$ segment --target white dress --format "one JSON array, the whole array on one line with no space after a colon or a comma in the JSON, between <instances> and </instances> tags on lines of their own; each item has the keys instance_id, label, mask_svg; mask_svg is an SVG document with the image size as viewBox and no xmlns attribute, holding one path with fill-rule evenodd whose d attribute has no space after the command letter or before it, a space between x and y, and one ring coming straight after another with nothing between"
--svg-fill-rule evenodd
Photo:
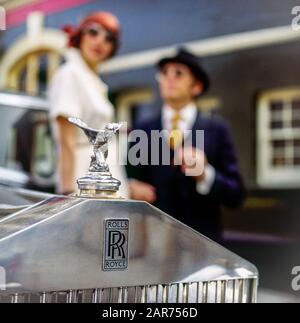
<instances>
[{"instance_id":1,"label":"white dress","mask_svg":"<svg viewBox=\"0 0 300 323\"><path fill-rule=\"evenodd\" d=\"M72 49L67 50L66 57L66 63L61 66L55 74L50 85L48 93L50 104L50 118L56 142L58 145L58 129L56 119L58 116L71 117L77 117L83 120L89 126L96 129L103 129L106 124L113 121L114 114L114 110L112 105L107 98L107 86L88 66L77 49ZM82 130L78 129L77 131L75 159L75 174L77 179L83 176L87 173L92 153L92 148ZM110 143L108 161L112 176L120 180L122 184L119 191L120 195L127 198L128 194L124 167L119 166L116 140ZM59 177L57 183L59 192L61 187Z\"/></svg>"}]
</instances>

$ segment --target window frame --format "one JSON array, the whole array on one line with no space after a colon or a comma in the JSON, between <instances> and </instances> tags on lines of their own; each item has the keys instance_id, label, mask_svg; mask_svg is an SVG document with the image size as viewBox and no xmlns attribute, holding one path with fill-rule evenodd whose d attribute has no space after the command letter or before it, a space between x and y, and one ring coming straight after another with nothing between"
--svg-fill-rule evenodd
<instances>
[{"instance_id":1,"label":"window frame","mask_svg":"<svg viewBox=\"0 0 300 323\"><path fill-rule=\"evenodd\" d=\"M295 87L282 88L265 91L258 97L257 106L256 121L257 127L256 132L257 146L256 144L257 166L257 183L260 187L276 189L289 188L300 188L300 166L290 165L291 166L286 165L281 167L272 165L271 159L273 158L272 152L272 148L270 144L270 140L291 140L300 139L300 129L287 128L281 129L271 129L270 124L271 116L270 101L281 101L285 102L290 101L294 97L300 97L300 86ZM287 114L289 112L283 112L283 114Z\"/></svg>"}]
</instances>

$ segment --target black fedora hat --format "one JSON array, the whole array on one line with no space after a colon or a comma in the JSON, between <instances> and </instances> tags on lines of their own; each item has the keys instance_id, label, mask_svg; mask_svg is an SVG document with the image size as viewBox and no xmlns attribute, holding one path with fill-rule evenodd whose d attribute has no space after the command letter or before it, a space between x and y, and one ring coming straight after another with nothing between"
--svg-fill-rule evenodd
<instances>
[{"instance_id":1,"label":"black fedora hat","mask_svg":"<svg viewBox=\"0 0 300 323\"><path fill-rule=\"evenodd\" d=\"M183 64L189 67L192 73L195 77L196 79L200 80L203 84L203 92L200 94L203 94L208 90L209 86L209 79L208 75L204 69L201 66L196 56L184 48L180 47L175 55L171 57L166 57L161 59L157 64L158 68L161 70L167 63L174 62Z\"/></svg>"}]
</instances>

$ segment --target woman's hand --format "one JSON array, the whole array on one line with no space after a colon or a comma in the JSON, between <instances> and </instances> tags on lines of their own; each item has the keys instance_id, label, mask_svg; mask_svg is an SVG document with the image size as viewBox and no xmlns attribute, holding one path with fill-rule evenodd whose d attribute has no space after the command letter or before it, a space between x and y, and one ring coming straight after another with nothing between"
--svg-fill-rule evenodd
<instances>
[{"instance_id":1,"label":"woman's hand","mask_svg":"<svg viewBox=\"0 0 300 323\"><path fill-rule=\"evenodd\" d=\"M59 148L60 150L58 156L59 173L61 180L60 193L69 192L74 192L76 189L75 182L76 184L75 171L75 158L76 138L76 134L77 130L75 126L70 123L65 117L59 116L57 119L58 128L59 132Z\"/></svg>"}]
</instances>

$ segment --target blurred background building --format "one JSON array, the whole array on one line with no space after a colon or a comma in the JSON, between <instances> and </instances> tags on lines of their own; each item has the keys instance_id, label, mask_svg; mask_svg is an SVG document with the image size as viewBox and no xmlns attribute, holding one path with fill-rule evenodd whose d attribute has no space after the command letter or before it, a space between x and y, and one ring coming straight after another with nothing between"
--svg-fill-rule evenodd
<instances>
[{"instance_id":1,"label":"blurred background building","mask_svg":"<svg viewBox=\"0 0 300 323\"><path fill-rule=\"evenodd\" d=\"M212 117L223 116L229 123L239 156L240 166L249 192L249 196L243 209L233 213L226 211L224 215L225 235L228 247L258 265L261 275L261 285L266 288L277 289L292 293L290 285L292 268L300 263L300 258L298 250L300 233L299 211L300 173L300 32L292 29L292 8L300 3L295 0L225 0L186 0L130 0L126 1L92 0L1 0L0 4L7 9L7 30L0 33L1 50L0 67L0 85L3 92L11 91L43 97L50 79L56 69L63 60L63 54L66 37L60 29L64 24L78 24L89 12L103 10L111 11L119 17L123 28L122 46L118 56L103 68L103 77L111 91L111 98L116 107L117 118L132 125L159 113L160 103L157 94L154 64L161 56L169 53L179 45L185 45L199 56L211 76L211 90L198 100L199 109ZM37 135L44 138L40 142L40 149L52 150L51 145L45 137L47 133L45 114L39 114ZM13 149L3 143L0 152L1 167L9 167ZM46 159L51 161L46 173L50 174L54 156L46 152ZM6 128L1 127L1 138L5 137ZM3 109L9 105L2 103Z\"/></svg>"}]
</instances>

